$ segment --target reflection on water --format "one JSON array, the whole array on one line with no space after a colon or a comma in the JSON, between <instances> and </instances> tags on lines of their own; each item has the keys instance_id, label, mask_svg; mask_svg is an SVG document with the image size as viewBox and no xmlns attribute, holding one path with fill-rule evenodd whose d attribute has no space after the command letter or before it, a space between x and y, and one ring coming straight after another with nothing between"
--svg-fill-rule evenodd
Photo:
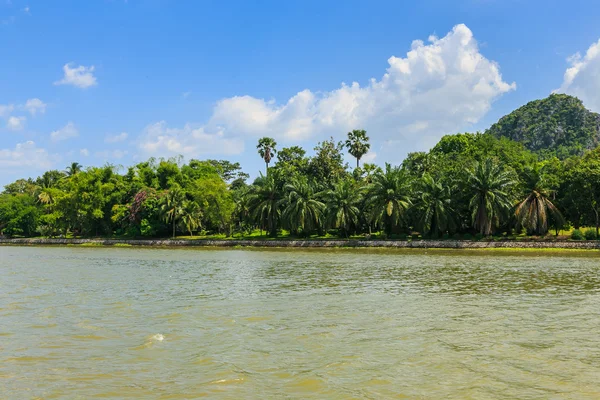
<instances>
[{"instance_id":1,"label":"reflection on water","mask_svg":"<svg viewBox=\"0 0 600 400\"><path fill-rule=\"evenodd\" d=\"M326 398L330 399L415 398L488 398L495 399L600 398L600 258L529 253L525 255L463 252L365 251L328 251L186 250L1 247L0 252L0 398L154 398L159 399L224 398Z\"/></svg>"}]
</instances>

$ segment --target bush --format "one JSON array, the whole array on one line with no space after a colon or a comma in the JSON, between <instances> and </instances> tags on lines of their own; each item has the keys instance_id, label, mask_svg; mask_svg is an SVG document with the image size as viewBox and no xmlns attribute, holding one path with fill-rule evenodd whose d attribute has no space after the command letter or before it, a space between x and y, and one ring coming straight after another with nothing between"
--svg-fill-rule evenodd
<instances>
[{"instance_id":1,"label":"bush","mask_svg":"<svg viewBox=\"0 0 600 400\"><path fill-rule=\"evenodd\" d=\"M446 234L443 234L442 238L443 240L447 240L451 238L450 237L449 233L444 233Z\"/></svg>"},{"instance_id":2,"label":"bush","mask_svg":"<svg viewBox=\"0 0 600 400\"><path fill-rule=\"evenodd\" d=\"M461 239L461 234L459 233L455 233L452 237L454 238L452 239L459 240Z\"/></svg>"},{"instance_id":3,"label":"bush","mask_svg":"<svg viewBox=\"0 0 600 400\"><path fill-rule=\"evenodd\" d=\"M572 231L571 235L571 239L574 240L583 240L584 238L584 236L580 229L576 229Z\"/></svg>"},{"instance_id":4,"label":"bush","mask_svg":"<svg viewBox=\"0 0 600 400\"><path fill-rule=\"evenodd\" d=\"M480 233L477 233L474 237L474 239L478 241L483 239L484 237L484 235Z\"/></svg>"},{"instance_id":5,"label":"bush","mask_svg":"<svg viewBox=\"0 0 600 400\"><path fill-rule=\"evenodd\" d=\"M419 234L412 234L412 240L418 240L419 238Z\"/></svg>"},{"instance_id":6,"label":"bush","mask_svg":"<svg viewBox=\"0 0 600 400\"><path fill-rule=\"evenodd\" d=\"M473 238L473 236L469 233L467 233L463 235L463 239L466 240L472 240Z\"/></svg>"},{"instance_id":7,"label":"bush","mask_svg":"<svg viewBox=\"0 0 600 400\"><path fill-rule=\"evenodd\" d=\"M407 240L407 235L406 233L402 233L398 235L399 240L402 240L403 241Z\"/></svg>"},{"instance_id":8,"label":"bush","mask_svg":"<svg viewBox=\"0 0 600 400\"><path fill-rule=\"evenodd\" d=\"M597 234L595 228L588 228L584 233L585 239L588 240L596 240L597 238Z\"/></svg>"}]
</instances>

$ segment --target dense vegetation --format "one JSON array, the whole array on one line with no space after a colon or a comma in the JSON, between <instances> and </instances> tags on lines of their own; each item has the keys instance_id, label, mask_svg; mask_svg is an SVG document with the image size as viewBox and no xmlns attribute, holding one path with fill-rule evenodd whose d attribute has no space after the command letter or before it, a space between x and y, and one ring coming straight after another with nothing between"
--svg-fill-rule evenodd
<instances>
[{"instance_id":1,"label":"dense vegetation","mask_svg":"<svg viewBox=\"0 0 600 400\"><path fill-rule=\"evenodd\" d=\"M430 152L411 153L400 166L359 163L369 149L369 138L363 130L349 132L345 141L326 140L317 144L311 157L299 146L278 149L273 138L261 138L256 151L265 163L265 171L251 183L239 164L221 160L192 160L185 164L179 159L151 159L123 170L111 165L84 168L75 162L64 171L52 170L35 179L19 180L6 186L0 197L0 230L6 236L88 236L155 237L207 234L250 235L258 231L274 237L285 233L295 237L373 235L392 238L418 234L429 238L525 234L541 236L571 227L592 226L597 228L582 233L576 230L573 237L597 238L600 225L600 148L586 151L581 155L572 149L589 147L582 140L566 141L565 136L556 137L549 148L537 144L538 128L543 142L547 129L522 126L532 114L530 102L520 117L505 117L486 133L446 135ZM568 132L581 121L563 116L579 106L560 94L541 101L567 105L551 112ZM356 168L350 168L343 160L346 151L356 159ZM518 127L522 133L506 134L508 126ZM538 116L536 122L549 120Z\"/></svg>"}]
</instances>

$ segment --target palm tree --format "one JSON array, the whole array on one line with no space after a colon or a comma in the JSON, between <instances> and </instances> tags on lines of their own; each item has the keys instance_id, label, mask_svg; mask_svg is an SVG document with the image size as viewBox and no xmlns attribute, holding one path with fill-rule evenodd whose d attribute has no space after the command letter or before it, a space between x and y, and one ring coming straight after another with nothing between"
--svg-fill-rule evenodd
<instances>
[{"instance_id":1,"label":"palm tree","mask_svg":"<svg viewBox=\"0 0 600 400\"><path fill-rule=\"evenodd\" d=\"M190 234L190 236L193 236L193 231L201 227L201 221L202 213L199 205L194 201L185 201L182 208L181 219L182 224Z\"/></svg>"},{"instance_id":2,"label":"palm tree","mask_svg":"<svg viewBox=\"0 0 600 400\"><path fill-rule=\"evenodd\" d=\"M508 171L504 171L493 159L488 158L481 162L476 162L473 168L467 170L468 177L467 184L467 188L468 192L471 197L469 205L473 227L478 230L483 235L489 236L492 232L494 228L500 224L501 217L504 216L511 207L511 197L509 193L515 183L511 175Z\"/></svg>"},{"instance_id":3,"label":"palm tree","mask_svg":"<svg viewBox=\"0 0 600 400\"><path fill-rule=\"evenodd\" d=\"M564 219L562 215L549 198L552 194L551 190L547 187L547 183L541 169L537 165L533 168L528 168L525 172L523 177L525 188L525 198L516 206L515 213L517 220L518 226L525 227L529 233L534 233L540 235L544 235L548 230L548 217L550 214L559 226L563 223Z\"/></svg>"},{"instance_id":4,"label":"palm tree","mask_svg":"<svg viewBox=\"0 0 600 400\"><path fill-rule=\"evenodd\" d=\"M452 192L450 188L442 184L438 181L436 182L432 176L427 173L425 173L418 185L416 205L419 215L419 229L424 233L436 234L446 232L447 230L455 228L454 211L452 207Z\"/></svg>"},{"instance_id":5,"label":"palm tree","mask_svg":"<svg viewBox=\"0 0 600 400\"><path fill-rule=\"evenodd\" d=\"M357 164L357 169L359 166L359 160L370 150L369 138L367 135L365 130L353 130L347 134L349 138L345 141L345 145L348 150L349 154L356 158Z\"/></svg>"},{"instance_id":6,"label":"palm tree","mask_svg":"<svg viewBox=\"0 0 600 400\"><path fill-rule=\"evenodd\" d=\"M272 138L266 137L262 137L264 138L259 139L257 147L259 154L266 164L266 172L268 176L269 163L275 154L276 152L275 146L278 144Z\"/></svg>"},{"instance_id":7,"label":"palm tree","mask_svg":"<svg viewBox=\"0 0 600 400\"><path fill-rule=\"evenodd\" d=\"M283 220L291 231L298 233L300 231L307 233L320 226L323 219L325 204L318 200L314 185L310 183L305 179L294 179L284 187L286 194L286 205L283 211Z\"/></svg>"},{"instance_id":8,"label":"palm tree","mask_svg":"<svg viewBox=\"0 0 600 400\"><path fill-rule=\"evenodd\" d=\"M266 223L267 230L271 236L276 236L279 221L281 214L281 208L283 196L274 179L271 175L264 176L262 175L255 180L254 184L252 185L248 194L248 208L252 216L260 225L262 229L264 223Z\"/></svg>"},{"instance_id":9,"label":"palm tree","mask_svg":"<svg viewBox=\"0 0 600 400\"><path fill-rule=\"evenodd\" d=\"M176 228L176 224L183 214L183 209L185 198L184 194L179 187L175 187L168 191L167 191L162 200L161 210L163 217L167 223L172 222L172 229L173 239L175 238Z\"/></svg>"},{"instance_id":10,"label":"palm tree","mask_svg":"<svg viewBox=\"0 0 600 400\"><path fill-rule=\"evenodd\" d=\"M82 166L77 162L72 162L66 169L65 174L66 172L67 176L72 176L82 171Z\"/></svg>"},{"instance_id":11,"label":"palm tree","mask_svg":"<svg viewBox=\"0 0 600 400\"><path fill-rule=\"evenodd\" d=\"M327 191L324 195L326 206L327 221L329 226L339 229L347 237L349 232L352 227L357 225L360 217L360 210L358 206L362 200L361 192L354 186L352 181L348 180L344 180L336 185L332 190Z\"/></svg>"},{"instance_id":12,"label":"palm tree","mask_svg":"<svg viewBox=\"0 0 600 400\"><path fill-rule=\"evenodd\" d=\"M367 186L366 204L371 208L371 221L380 226L385 225L387 232L391 233L394 226L398 226L406 211L412 203L410 196L410 184L408 176L398 167L392 168L390 164L386 163L385 170L377 173L373 177L373 182Z\"/></svg>"}]
</instances>

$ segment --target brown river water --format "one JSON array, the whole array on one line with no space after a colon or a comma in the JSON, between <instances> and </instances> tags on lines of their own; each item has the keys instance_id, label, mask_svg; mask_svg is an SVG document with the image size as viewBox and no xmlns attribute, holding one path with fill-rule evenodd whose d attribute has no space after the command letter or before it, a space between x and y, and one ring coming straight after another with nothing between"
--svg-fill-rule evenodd
<instances>
[{"instance_id":1,"label":"brown river water","mask_svg":"<svg viewBox=\"0 0 600 400\"><path fill-rule=\"evenodd\" d=\"M465 399L600 399L600 258L597 252L579 253L382 250L252 250L0 247L0 399Z\"/></svg>"}]
</instances>

